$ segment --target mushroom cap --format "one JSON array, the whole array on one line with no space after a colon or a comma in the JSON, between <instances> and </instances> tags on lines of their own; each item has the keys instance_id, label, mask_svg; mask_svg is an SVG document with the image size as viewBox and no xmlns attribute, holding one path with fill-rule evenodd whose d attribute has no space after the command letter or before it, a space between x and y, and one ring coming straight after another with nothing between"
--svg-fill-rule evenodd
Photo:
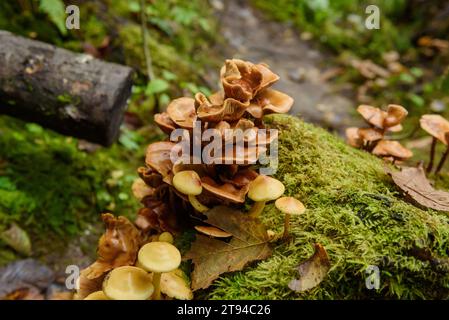
<instances>
[{"instance_id":1,"label":"mushroom cap","mask_svg":"<svg viewBox=\"0 0 449 320\"><path fill-rule=\"evenodd\" d=\"M195 196L201 194L203 187L199 175L195 171L191 170L185 170L187 171L182 171L175 174L172 182L174 187L180 192L184 194L189 195Z\"/></svg>"},{"instance_id":2,"label":"mushroom cap","mask_svg":"<svg viewBox=\"0 0 449 320\"><path fill-rule=\"evenodd\" d=\"M193 293L188 283L186 275L179 269L166 273L162 273L160 283L161 292L167 296L173 298L180 300L193 300Z\"/></svg>"},{"instance_id":3,"label":"mushroom cap","mask_svg":"<svg viewBox=\"0 0 449 320\"><path fill-rule=\"evenodd\" d=\"M384 119L386 118L387 114L386 112L378 108L372 106L366 105L361 105L357 108L357 112L361 114L365 121L374 126L379 128L383 128Z\"/></svg>"},{"instance_id":4,"label":"mushroom cap","mask_svg":"<svg viewBox=\"0 0 449 320\"><path fill-rule=\"evenodd\" d=\"M197 116L196 117L195 101L193 98L185 97L172 100L167 107L167 113L171 120L177 125L183 128L192 129L196 120Z\"/></svg>"},{"instance_id":5,"label":"mushroom cap","mask_svg":"<svg viewBox=\"0 0 449 320\"><path fill-rule=\"evenodd\" d=\"M257 178L252 181L249 185L248 197L252 200L257 202L264 201L269 201L274 200L278 198L283 194L285 190L285 186L278 180L268 176L263 175L259 175Z\"/></svg>"},{"instance_id":6,"label":"mushroom cap","mask_svg":"<svg viewBox=\"0 0 449 320\"><path fill-rule=\"evenodd\" d=\"M211 226L195 226L194 228L199 232L212 237L219 238L227 238L232 236L232 234L218 228Z\"/></svg>"},{"instance_id":7,"label":"mushroom cap","mask_svg":"<svg viewBox=\"0 0 449 320\"><path fill-rule=\"evenodd\" d=\"M86 297L85 296L84 300L109 300L109 298L105 295L103 291L97 291L90 294Z\"/></svg>"},{"instance_id":8,"label":"mushroom cap","mask_svg":"<svg viewBox=\"0 0 449 320\"><path fill-rule=\"evenodd\" d=\"M174 240L173 235L169 232L165 231L160 234L158 238L158 241L165 242L172 244L173 244Z\"/></svg>"},{"instance_id":9,"label":"mushroom cap","mask_svg":"<svg viewBox=\"0 0 449 320\"><path fill-rule=\"evenodd\" d=\"M421 128L434 137L442 142L446 145L448 144L445 136L449 131L449 123L446 119L439 115L427 114L428 115L423 115L420 119Z\"/></svg>"},{"instance_id":10,"label":"mushroom cap","mask_svg":"<svg viewBox=\"0 0 449 320\"><path fill-rule=\"evenodd\" d=\"M147 271L154 272L163 273L172 271L178 268L181 262L181 255L178 249L173 245L167 242L156 241L148 243L141 247L138 254L138 260L140 265L144 267Z\"/></svg>"},{"instance_id":11,"label":"mushroom cap","mask_svg":"<svg viewBox=\"0 0 449 320\"><path fill-rule=\"evenodd\" d=\"M143 269L133 266L123 266L114 269L107 275L103 283L103 291L108 298L115 300L147 300L153 294L154 288L150 275Z\"/></svg>"},{"instance_id":12,"label":"mushroom cap","mask_svg":"<svg viewBox=\"0 0 449 320\"><path fill-rule=\"evenodd\" d=\"M287 113L291 108L294 102L294 99L288 95L276 90L272 89L265 89L258 94L252 102L262 107L264 114L275 113Z\"/></svg>"},{"instance_id":13,"label":"mushroom cap","mask_svg":"<svg viewBox=\"0 0 449 320\"><path fill-rule=\"evenodd\" d=\"M361 137L359 135L359 128L355 127L350 127L345 130L347 141L348 144L353 147L358 148L362 146L363 142L361 139Z\"/></svg>"},{"instance_id":14,"label":"mushroom cap","mask_svg":"<svg viewBox=\"0 0 449 320\"><path fill-rule=\"evenodd\" d=\"M275 205L277 209L284 213L292 215L299 215L305 212L305 207L302 202L292 197L281 197L275 201Z\"/></svg>"},{"instance_id":15,"label":"mushroom cap","mask_svg":"<svg viewBox=\"0 0 449 320\"><path fill-rule=\"evenodd\" d=\"M134 196L136 198L140 201L141 200L145 197L148 196L153 195L155 189L149 186L140 178L136 178L133 183L131 188Z\"/></svg>"},{"instance_id":16,"label":"mushroom cap","mask_svg":"<svg viewBox=\"0 0 449 320\"><path fill-rule=\"evenodd\" d=\"M412 157L413 155L412 151L402 146L399 142L395 141L386 140L382 140L378 142L376 146L372 151L373 154L376 155L384 157L388 157L390 156L399 159L406 159Z\"/></svg>"},{"instance_id":17,"label":"mushroom cap","mask_svg":"<svg viewBox=\"0 0 449 320\"><path fill-rule=\"evenodd\" d=\"M164 133L169 134L174 130L176 129L176 125L170 117L167 112L162 112L164 113L159 113L154 115L154 120L155 122Z\"/></svg>"},{"instance_id":18,"label":"mushroom cap","mask_svg":"<svg viewBox=\"0 0 449 320\"><path fill-rule=\"evenodd\" d=\"M386 128L393 127L401 123L403 119L407 116L408 112L405 108L399 105L391 104L388 107L387 111L387 115L384 120L383 126Z\"/></svg>"},{"instance_id":19,"label":"mushroom cap","mask_svg":"<svg viewBox=\"0 0 449 320\"><path fill-rule=\"evenodd\" d=\"M374 128L361 128L359 129L358 130L358 136L364 141L374 141L381 140L384 136L381 130Z\"/></svg>"},{"instance_id":20,"label":"mushroom cap","mask_svg":"<svg viewBox=\"0 0 449 320\"><path fill-rule=\"evenodd\" d=\"M156 142L149 145L146 152L146 156L145 160L146 164L161 175L162 175L164 182L171 184L171 179L173 163L170 157L172 150L176 145L175 143L167 141L159 141L161 142Z\"/></svg>"}]
</instances>

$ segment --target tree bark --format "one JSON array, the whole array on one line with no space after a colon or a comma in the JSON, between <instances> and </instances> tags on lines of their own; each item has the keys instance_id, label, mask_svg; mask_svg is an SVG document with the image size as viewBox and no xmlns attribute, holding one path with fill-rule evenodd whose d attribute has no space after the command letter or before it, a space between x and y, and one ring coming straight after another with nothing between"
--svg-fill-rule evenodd
<instances>
[{"instance_id":1,"label":"tree bark","mask_svg":"<svg viewBox=\"0 0 449 320\"><path fill-rule=\"evenodd\" d=\"M39 123L60 133L84 139L107 146L111 145L116 139L119 133L119 129L131 90L133 72L131 68L99 60L84 54L79 54L44 43L17 36L5 31L0 30L0 113Z\"/></svg>"}]
</instances>

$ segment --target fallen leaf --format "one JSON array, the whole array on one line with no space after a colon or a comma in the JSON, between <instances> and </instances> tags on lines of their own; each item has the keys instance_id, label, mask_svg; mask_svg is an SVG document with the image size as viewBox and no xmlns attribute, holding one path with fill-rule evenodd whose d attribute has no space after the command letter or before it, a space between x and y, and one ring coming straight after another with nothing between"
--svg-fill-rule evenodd
<instances>
[{"instance_id":1,"label":"fallen leaf","mask_svg":"<svg viewBox=\"0 0 449 320\"><path fill-rule=\"evenodd\" d=\"M314 254L308 259L297 267L297 269L300 275L300 279L294 279L288 284L289 288L297 292L303 292L315 287L323 281L328 272L330 268L330 263L329 258L325 249L321 244L316 243L314 246L315 250Z\"/></svg>"},{"instance_id":2,"label":"fallen leaf","mask_svg":"<svg viewBox=\"0 0 449 320\"><path fill-rule=\"evenodd\" d=\"M194 269L191 275L193 290L203 289L209 287L214 280L224 273L241 270L250 262L265 259L270 256L272 251L269 245L269 238L266 229L259 220L250 218L240 211L223 206L218 206L206 212L207 219L205 222L232 234L231 240L226 242L198 234L195 241L185 256L185 260L191 259L194 265Z\"/></svg>"},{"instance_id":3,"label":"fallen leaf","mask_svg":"<svg viewBox=\"0 0 449 320\"><path fill-rule=\"evenodd\" d=\"M426 177L424 169L421 167L403 167L401 171L395 172L386 167L385 170L392 178L394 182L405 194L408 199L417 204L423 207L443 211L449 212L449 192L437 190L434 189Z\"/></svg>"},{"instance_id":4,"label":"fallen leaf","mask_svg":"<svg viewBox=\"0 0 449 320\"><path fill-rule=\"evenodd\" d=\"M31 254L31 242L27 232L20 228L17 224L13 223L9 229L5 231L0 234L0 238L5 242L12 248L19 253L28 256Z\"/></svg>"}]
</instances>

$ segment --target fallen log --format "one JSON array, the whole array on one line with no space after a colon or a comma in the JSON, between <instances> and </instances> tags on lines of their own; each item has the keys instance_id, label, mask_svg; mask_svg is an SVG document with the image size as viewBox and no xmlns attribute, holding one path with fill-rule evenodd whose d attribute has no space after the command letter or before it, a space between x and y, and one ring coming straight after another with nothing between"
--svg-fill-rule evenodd
<instances>
[{"instance_id":1,"label":"fallen log","mask_svg":"<svg viewBox=\"0 0 449 320\"><path fill-rule=\"evenodd\" d=\"M84 139L107 146L113 143L117 139L125 108L131 91L132 81L132 68L102 61L85 54L79 54L44 43L17 36L11 33L0 30L0 114L7 114L27 121L36 122L60 133Z\"/></svg>"}]
</instances>

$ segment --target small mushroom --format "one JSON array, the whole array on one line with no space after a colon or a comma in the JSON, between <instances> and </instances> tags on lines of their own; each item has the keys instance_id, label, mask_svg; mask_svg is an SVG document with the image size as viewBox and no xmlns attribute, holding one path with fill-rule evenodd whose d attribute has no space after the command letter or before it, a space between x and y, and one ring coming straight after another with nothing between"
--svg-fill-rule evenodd
<instances>
[{"instance_id":1,"label":"small mushroom","mask_svg":"<svg viewBox=\"0 0 449 320\"><path fill-rule=\"evenodd\" d=\"M305 212L305 208L303 203L296 199L292 197L281 197L275 201L276 208L285 214L284 227L283 239L286 240L289 234L290 218L291 215L299 215Z\"/></svg>"},{"instance_id":2,"label":"small mushroom","mask_svg":"<svg viewBox=\"0 0 449 320\"><path fill-rule=\"evenodd\" d=\"M143 269L133 266L123 266L114 269L107 275L103 283L103 292L109 299L118 300L146 300L151 297L155 289L151 281L151 276Z\"/></svg>"},{"instance_id":3,"label":"small mushroom","mask_svg":"<svg viewBox=\"0 0 449 320\"><path fill-rule=\"evenodd\" d=\"M199 232L214 238L227 238L232 236L233 235L229 233L218 228L211 226L195 226L194 228Z\"/></svg>"},{"instance_id":4,"label":"small mushroom","mask_svg":"<svg viewBox=\"0 0 449 320\"><path fill-rule=\"evenodd\" d=\"M172 172L173 164L170 157L172 150L176 145L175 143L167 141L159 141L161 142L156 142L149 145L146 151L146 156L145 161L147 165L157 172L162 176L164 182L171 184Z\"/></svg>"},{"instance_id":5,"label":"small mushroom","mask_svg":"<svg viewBox=\"0 0 449 320\"><path fill-rule=\"evenodd\" d=\"M85 296L84 300L110 300L104 293L103 291L97 291L90 294L86 297Z\"/></svg>"},{"instance_id":6,"label":"small mushroom","mask_svg":"<svg viewBox=\"0 0 449 320\"><path fill-rule=\"evenodd\" d=\"M162 242L166 242L172 244L173 244L174 240L173 235L169 232L164 232L160 234L158 238L158 241Z\"/></svg>"},{"instance_id":7,"label":"small mushroom","mask_svg":"<svg viewBox=\"0 0 449 320\"><path fill-rule=\"evenodd\" d=\"M163 132L170 135L172 131L176 129L176 125L170 117L168 113L166 112L162 112L164 113L159 113L154 115L154 120L155 122Z\"/></svg>"},{"instance_id":8,"label":"small mushroom","mask_svg":"<svg viewBox=\"0 0 449 320\"><path fill-rule=\"evenodd\" d=\"M201 194L203 189L200 177L195 171L191 170L185 170L187 171L182 171L175 174L173 178L173 185L177 190L183 194L187 195L190 203L197 211L202 212L209 210L209 208L200 203L196 197L196 196Z\"/></svg>"},{"instance_id":9,"label":"small mushroom","mask_svg":"<svg viewBox=\"0 0 449 320\"><path fill-rule=\"evenodd\" d=\"M429 114L425 115L420 118L420 127L432 136L432 143L430 153L430 158L429 163L426 169L426 173L430 173L433 167L433 165L437 140L441 141L441 142L447 146L446 150L441 159L436 169L435 174L439 172L444 164L444 163L449 152L448 140L446 138L446 134L449 133L449 122L440 115L433 115Z\"/></svg>"},{"instance_id":10,"label":"small mushroom","mask_svg":"<svg viewBox=\"0 0 449 320\"><path fill-rule=\"evenodd\" d=\"M153 299L160 300L160 286L161 274L164 273L170 272L178 268L181 262L181 255L178 249L173 245L168 242L150 242L141 247L138 254L138 259L139 265L149 272L153 272L153 278L154 290Z\"/></svg>"},{"instance_id":11,"label":"small mushroom","mask_svg":"<svg viewBox=\"0 0 449 320\"><path fill-rule=\"evenodd\" d=\"M368 149L371 147L371 143L383 139L384 135L382 130L375 128L359 128L358 131L358 135L366 145Z\"/></svg>"},{"instance_id":12,"label":"small mushroom","mask_svg":"<svg viewBox=\"0 0 449 320\"><path fill-rule=\"evenodd\" d=\"M284 185L278 180L268 176L260 175L249 184L248 197L255 202L253 206L249 211L249 215L254 218L258 217L263 210L267 201L275 200L281 196L284 193L285 189Z\"/></svg>"},{"instance_id":13,"label":"small mushroom","mask_svg":"<svg viewBox=\"0 0 449 320\"><path fill-rule=\"evenodd\" d=\"M381 140L372 151L373 154L378 156L385 157L393 157L393 165L396 160L404 160L409 158L413 156L413 153L408 149L402 146L399 142L395 141L385 140Z\"/></svg>"},{"instance_id":14,"label":"small mushroom","mask_svg":"<svg viewBox=\"0 0 449 320\"><path fill-rule=\"evenodd\" d=\"M195 100L193 98L183 97L182 98L174 99L167 107L167 113L171 120L177 125L183 128L188 129L193 129L194 123L196 120Z\"/></svg>"},{"instance_id":15,"label":"small mushroom","mask_svg":"<svg viewBox=\"0 0 449 320\"><path fill-rule=\"evenodd\" d=\"M357 108L357 112L361 114L361 115L364 119L366 121L370 124L378 128L383 128L384 119L386 118L387 114L386 112L378 108L372 106L366 105L361 105Z\"/></svg>"},{"instance_id":16,"label":"small mushroom","mask_svg":"<svg viewBox=\"0 0 449 320\"><path fill-rule=\"evenodd\" d=\"M190 287L188 282L187 277L182 270L178 269L167 273L163 273L161 276L161 281L160 285L162 293L171 298L182 300L193 300L193 293Z\"/></svg>"},{"instance_id":17,"label":"small mushroom","mask_svg":"<svg viewBox=\"0 0 449 320\"><path fill-rule=\"evenodd\" d=\"M389 104L387 110L387 115L384 120L383 123L383 127L385 128L389 128L394 127L400 124L405 117L407 116L408 112L405 108L399 105L391 104Z\"/></svg>"},{"instance_id":18,"label":"small mushroom","mask_svg":"<svg viewBox=\"0 0 449 320\"><path fill-rule=\"evenodd\" d=\"M350 127L346 129L345 134L346 132L347 143L351 146L357 148L358 148L362 147L363 143L363 142L360 136L359 135L359 128L355 127Z\"/></svg>"},{"instance_id":19,"label":"small mushroom","mask_svg":"<svg viewBox=\"0 0 449 320\"><path fill-rule=\"evenodd\" d=\"M261 106L264 114L277 113L287 113L291 108L294 102L294 99L288 95L276 90L270 89L266 89L259 93L251 102Z\"/></svg>"}]
</instances>

